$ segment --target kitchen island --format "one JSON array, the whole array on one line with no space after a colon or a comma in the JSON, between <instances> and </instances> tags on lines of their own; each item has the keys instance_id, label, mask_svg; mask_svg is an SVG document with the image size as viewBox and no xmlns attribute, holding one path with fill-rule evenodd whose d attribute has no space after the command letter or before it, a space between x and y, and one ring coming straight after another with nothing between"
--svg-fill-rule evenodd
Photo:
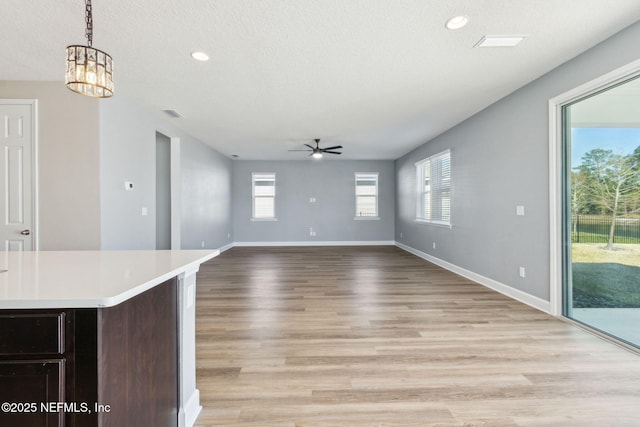
<instances>
[{"instance_id":1,"label":"kitchen island","mask_svg":"<svg viewBox=\"0 0 640 427\"><path fill-rule=\"evenodd\" d=\"M25 426L192 426L201 408L195 381L195 278L200 264L215 257L219 251L118 251L0 252L0 405L0 425Z\"/></svg>"}]
</instances>

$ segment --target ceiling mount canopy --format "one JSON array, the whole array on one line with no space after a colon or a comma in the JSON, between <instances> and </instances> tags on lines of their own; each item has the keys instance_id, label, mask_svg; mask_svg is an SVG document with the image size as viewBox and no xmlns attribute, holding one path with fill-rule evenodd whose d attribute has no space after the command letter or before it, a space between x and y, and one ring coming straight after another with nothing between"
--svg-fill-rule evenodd
<instances>
[{"instance_id":1,"label":"ceiling mount canopy","mask_svg":"<svg viewBox=\"0 0 640 427\"><path fill-rule=\"evenodd\" d=\"M92 5L90 0L85 0L85 12L87 45L71 45L66 48L66 67L65 80L67 88L77 93L92 97L103 98L112 97L114 88L113 81L113 62L111 56L105 52L92 47L93 31Z\"/></svg>"}]
</instances>

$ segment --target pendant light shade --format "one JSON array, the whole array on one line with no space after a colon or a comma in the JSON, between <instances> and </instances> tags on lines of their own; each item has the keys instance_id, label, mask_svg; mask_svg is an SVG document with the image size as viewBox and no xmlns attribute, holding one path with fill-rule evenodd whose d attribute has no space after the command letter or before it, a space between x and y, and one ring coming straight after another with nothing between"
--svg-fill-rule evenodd
<instances>
[{"instance_id":1,"label":"pendant light shade","mask_svg":"<svg viewBox=\"0 0 640 427\"><path fill-rule=\"evenodd\" d=\"M111 56L105 52L92 47L92 38L93 26L91 0L86 0L86 35L88 42L88 46L80 45L71 45L66 48L66 67L65 80L67 88L80 94L93 97L104 98L111 97L114 91L113 78L113 62Z\"/></svg>"},{"instance_id":2,"label":"pendant light shade","mask_svg":"<svg viewBox=\"0 0 640 427\"><path fill-rule=\"evenodd\" d=\"M104 52L90 46L72 45L67 47L67 53L66 84L69 89L73 91L87 96L104 98L113 96L113 62L111 56Z\"/></svg>"}]
</instances>

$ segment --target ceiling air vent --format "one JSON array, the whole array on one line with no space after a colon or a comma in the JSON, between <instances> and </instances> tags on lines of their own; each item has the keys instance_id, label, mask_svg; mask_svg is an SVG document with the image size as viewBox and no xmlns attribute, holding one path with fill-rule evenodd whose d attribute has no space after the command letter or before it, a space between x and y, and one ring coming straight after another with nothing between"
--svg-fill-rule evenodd
<instances>
[{"instance_id":1,"label":"ceiling air vent","mask_svg":"<svg viewBox=\"0 0 640 427\"><path fill-rule=\"evenodd\" d=\"M176 111L171 109L167 109L165 110L161 110L169 116L173 118L180 118L183 116Z\"/></svg>"}]
</instances>

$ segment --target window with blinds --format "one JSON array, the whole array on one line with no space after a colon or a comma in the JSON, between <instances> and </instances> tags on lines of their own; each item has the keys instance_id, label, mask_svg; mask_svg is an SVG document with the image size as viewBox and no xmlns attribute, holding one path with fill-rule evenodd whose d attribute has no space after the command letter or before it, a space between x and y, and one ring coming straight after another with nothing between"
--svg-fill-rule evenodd
<instances>
[{"instance_id":1,"label":"window with blinds","mask_svg":"<svg viewBox=\"0 0 640 427\"><path fill-rule=\"evenodd\" d=\"M271 219L275 219L275 197L276 193L275 188L275 173L252 173L252 180L253 218L258 220Z\"/></svg>"},{"instance_id":2,"label":"window with blinds","mask_svg":"<svg viewBox=\"0 0 640 427\"><path fill-rule=\"evenodd\" d=\"M450 149L416 163L417 185L417 212L416 221L426 222L448 226L451 226L451 170Z\"/></svg>"},{"instance_id":3,"label":"window with blinds","mask_svg":"<svg viewBox=\"0 0 640 427\"><path fill-rule=\"evenodd\" d=\"M378 218L378 173L360 173L356 172L355 177L356 219L365 219L367 218L374 219Z\"/></svg>"}]
</instances>

